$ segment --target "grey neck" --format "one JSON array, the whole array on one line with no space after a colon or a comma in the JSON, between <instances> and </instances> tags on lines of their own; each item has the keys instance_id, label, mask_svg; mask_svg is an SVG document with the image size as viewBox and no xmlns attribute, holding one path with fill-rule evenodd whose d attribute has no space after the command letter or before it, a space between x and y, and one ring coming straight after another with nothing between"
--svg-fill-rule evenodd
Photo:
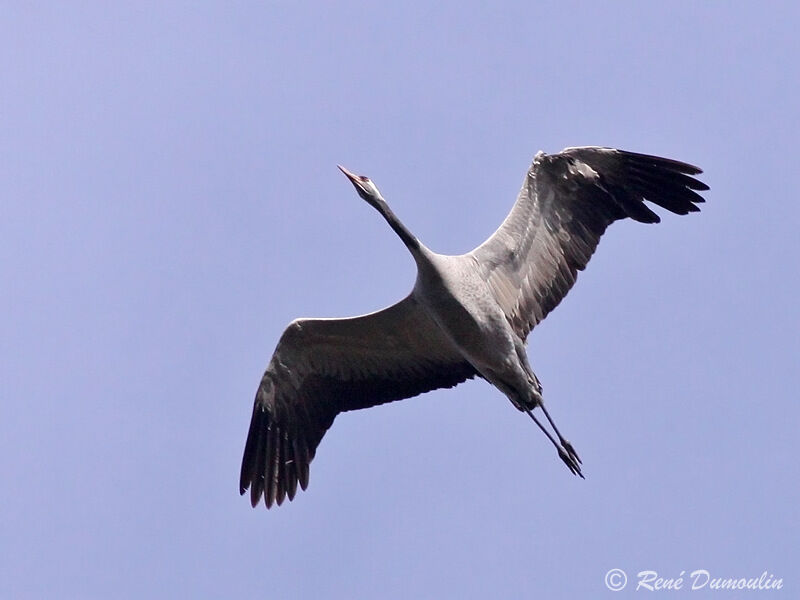
<instances>
[{"instance_id":1,"label":"grey neck","mask_svg":"<svg viewBox=\"0 0 800 600\"><path fill-rule=\"evenodd\" d=\"M418 263L422 256L424 247L418 239L399 219L394 213L385 201L381 199L375 206L390 226L400 238Z\"/></svg>"}]
</instances>

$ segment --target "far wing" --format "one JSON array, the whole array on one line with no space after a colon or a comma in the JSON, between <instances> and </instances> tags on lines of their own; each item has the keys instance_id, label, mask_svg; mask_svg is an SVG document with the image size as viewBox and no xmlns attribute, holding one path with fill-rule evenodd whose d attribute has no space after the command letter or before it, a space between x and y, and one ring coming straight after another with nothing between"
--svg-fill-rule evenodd
<instances>
[{"instance_id":1,"label":"far wing","mask_svg":"<svg viewBox=\"0 0 800 600\"><path fill-rule=\"evenodd\" d=\"M695 190L707 190L708 186L691 176L702 172L699 168L674 160L599 147L569 148L555 155L537 154L528 172L514 207L498 230L485 242L472 252L513 328L522 339L558 305L575 282L578 271L585 268L606 228L614 221L628 217L643 223L657 223L661 219L644 204L646 200L680 215L700 210L697 204L705 201Z\"/></svg>"}]
</instances>

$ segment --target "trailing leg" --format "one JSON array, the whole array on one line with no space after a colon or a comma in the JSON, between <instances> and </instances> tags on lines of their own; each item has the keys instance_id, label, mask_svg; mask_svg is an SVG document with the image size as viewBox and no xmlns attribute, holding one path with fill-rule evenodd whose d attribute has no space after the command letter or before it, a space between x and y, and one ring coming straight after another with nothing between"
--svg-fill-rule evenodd
<instances>
[{"instance_id":1,"label":"trailing leg","mask_svg":"<svg viewBox=\"0 0 800 600\"><path fill-rule=\"evenodd\" d=\"M531 409L525 408L526 412L547 437L556 448L561 459L567 466L573 474L579 475L581 478L585 479L581 471L579 460L577 462L575 459L574 451L570 452L563 447L540 422L533 413Z\"/></svg>"}]
</instances>

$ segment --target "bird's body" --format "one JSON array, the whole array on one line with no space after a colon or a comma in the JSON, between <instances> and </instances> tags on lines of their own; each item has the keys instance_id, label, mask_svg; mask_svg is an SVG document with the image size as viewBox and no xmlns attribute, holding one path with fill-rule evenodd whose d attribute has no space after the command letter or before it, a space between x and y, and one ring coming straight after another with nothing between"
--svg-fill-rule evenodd
<instances>
[{"instance_id":1,"label":"bird's body","mask_svg":"<svg viewBox=\"0 0 800 600\"><path fill-rule=\"evenodd\" d=\"M524 395L529 378L525 368L526 362L517 350L525 346L514 332L499 304L494 297L489 283L483 276L474 257L470 255L446 256L430 253L430 263L420 270L420 275L412 293L422 309L426 311L451 344L479 375L500 389L512 387Z\"/></svg>"},{"instance_id":2,"label":"bird's body","mask_svg":"<svg viewBox=\"0 0 800 600\"><path fill-rule=\"evenodd\" d=\"M450 387L477 375L501 390L518 409L526 411L555 446L560 457L574 473L581 475L580 460L569 442L562 437L543 405L539 381L528 363L525 341L529 333L565 296L588 261L609 223L627 217L646 223L658 222L658 216L643 204L644 198L678 215L699 210L695 204L704 200L695 191L709 188L690 176L701 172L696 167L672 160L609 149L589 147L567 149L556 155L537 154L510 215L489 239L470 253L453 257L431 252L397 219L371 180L343 170L362 198L378 210L408 248L419 269L411 294L391 307L364 316L341 319L298 319L289 325L281 338L257 392L241 470L240 493L250 489L253 507L264 494L267 507L294 496L298 482L304 490L308 482L308 468L320 441L338 413L409 397L437 388ZM551 434L530 411L541 407L555 434Z\"/></svg>"},{"instance_id":3,"label":"bird's body","mask_svg":"<svg viewBox=\"0 0 800 600\"><path fill-rule=\"evenodd\" d=\"M510 330L497 303L491 298L487 283L481 279L477 270L472 267L470 257L440 255L427 251L425 265L420 267L419 274L412 293L420 308L428 314L444 335L453 345L479 372L482 365L489 366L501 356L493 348L502 348L507 345Z\"/></svg>"}]
</instances>

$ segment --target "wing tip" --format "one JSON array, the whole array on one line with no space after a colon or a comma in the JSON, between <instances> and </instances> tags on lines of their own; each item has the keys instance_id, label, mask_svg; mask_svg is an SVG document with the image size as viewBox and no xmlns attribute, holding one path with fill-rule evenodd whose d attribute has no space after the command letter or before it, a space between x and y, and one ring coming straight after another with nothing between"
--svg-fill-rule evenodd
<instances>
[{"instance_id":1,"label":"wing tip","mask_svg":"<svg viewBox=\"0 0 800 600\"><path fill-rule=\"evenodd\" d=\"M291 435L286 427L281 425L273 418L263 385L257 394L243 456L239 484L239 494L243 495L250 491L250 504L254 508L263 500L267 510L276 504L280 506L287 497L291 501L295 498L298 482L303 490L308 486L310 454L306 449L306 444L296 436Z\"/></svg>"},{"instance_id":2,"label":"wing tip","mask_svg":"<svg viewBox=\"0 0 800 600\"><path fill-rule=\"evenodd\" d=\"M703 173L702 169L696 165L685 162L654 155L640 153L618 149L614 151L627 160L648 166L655 166L672 171L688 175L697 175ZM702 185L706 185L699 182Z\"/></svg>"},{"instance_id":3,"label":"wing tip","mask_svg":"<svg viewBox=\"0 0 800 600\"><path fill-rule=\"evenodd\" d=\"M615 167L609 163L609 180L617 179L615 184L620 193L615 194L627 216L637 221L648 223L657 223L661 220L654 212L645 207L643 201L647 200L675 214L682 215L701 211L697 205L706 201L698 192L708 191L711 187L693 176L703 173L702 169L692 164L658 156L617 149L612 149L617 157L619 171L615 174ZM591 149L585 148L582 156L591 163ZM609 149L597 149L601 154L606 153Z\"/></svg>"}]
</instances>

